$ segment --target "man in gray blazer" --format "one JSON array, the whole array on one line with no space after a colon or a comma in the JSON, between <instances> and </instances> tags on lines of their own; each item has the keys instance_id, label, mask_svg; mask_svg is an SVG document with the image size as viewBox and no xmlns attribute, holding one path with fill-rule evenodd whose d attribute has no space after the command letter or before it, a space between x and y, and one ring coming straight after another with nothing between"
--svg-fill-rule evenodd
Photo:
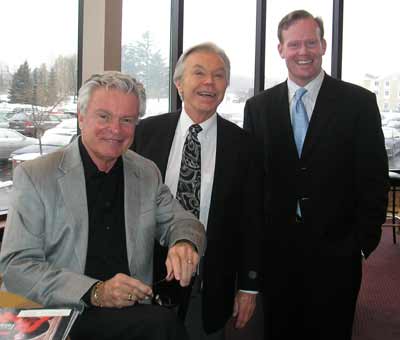
<instances>
[{"instance_id":1,"label":"man in gray blazer","mask_svg":"<svg viewBox=\"0 0 400 340\"><path fill-rule=\"evenodd\" d=\"M91 77L79 90L78 115L81 136L67 147L38 159L21 164L14 172L14 191L6 226L0 257L0 270L3 274L4 288L47 306L68 306L82 311L72 331L72 339L187 339L184 328L170 311L161 307L149 305L152 295L153 247L154 239L169 247L167 262L167 280L177 279L182 286L187 286L205 247L205 233L202 225L179 205L163 182L159 171L155 164L128 149L132 142L138 117L145 112L145 94L143 86L130 76L117 72L108 72Z\"/></svg>"}]
</instances>

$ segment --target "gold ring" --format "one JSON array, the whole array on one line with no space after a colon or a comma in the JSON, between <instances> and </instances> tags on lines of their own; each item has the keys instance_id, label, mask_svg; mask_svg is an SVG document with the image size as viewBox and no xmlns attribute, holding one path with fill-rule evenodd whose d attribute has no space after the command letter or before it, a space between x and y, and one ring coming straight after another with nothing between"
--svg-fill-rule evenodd
<instances>
[{"instance_id":1,"label":"gold ring","mask_svg":"<svg viewBox=\"0 0 400 340\"><path fill-rule=\"evenodd\" d=\"M130 292L128 295L128 301L133 301L133 296Z\"/></svg>"},{"instance_id":2,"label":"gold ring","mask_svg":"<svg viewBox=\"0 0 400 340\"><path fill-rule=\"evenodd\" d=\"M187 264L192 264L193 262L191 260L187 260Z\"/></svg>"}]
</instances>

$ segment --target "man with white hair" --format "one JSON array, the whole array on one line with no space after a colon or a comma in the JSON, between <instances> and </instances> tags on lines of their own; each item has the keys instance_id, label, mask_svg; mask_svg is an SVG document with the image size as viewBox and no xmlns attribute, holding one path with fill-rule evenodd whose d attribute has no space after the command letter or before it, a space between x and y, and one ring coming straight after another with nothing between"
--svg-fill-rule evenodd
<instances>
[{"instance_id":1,"label":"man with white hair","mask_svg":"<svg viewBox=\"0 0 400 340\"><path fill-rule=\"evenodd\" d=\"M207 248L199 274L194 281L190 297L181 296L179 314L184 318L191 340L213 340L224 338L224 327L228 319L233 316L235 328L243 328L252 316L255 308L259 281L258 268L260 244L260 231L262 215L261 166L257 160L255 144L249 134L234 124L221 117L217 112L217 108L222 101L230 79L230 62L225 52L213 43L203 43L187 49L179 59L175 68L174 81L183 102L182 110L142 120L138 127L134 145L138 153L153 160L159 167L165 182L184 207L195 214L207 228ZM159 275L160 270L156 270L155 275Z\"/></svg>"},{"instance_id":2,"label":"man with white hair","mask_svg":"<svg viewBox=\"0 0 400 340\"><path fill-rule=\"evenodd\" d=\"M204 227L180 206L163 183L158 169L152 162L127 149L133 141L137 119L145 111L145 94L143 86L132 77L118 72L106 72L89 78L79 91L78 116L81 136L65 148L32 161L23 163L14 171L14 193L8 216L0 258L0 269L3 274L5 288L9 291L22 295L47 307L68 306L82 311L71 332L72 339L166 339L186 339L186 332L173 313L163 307L151 305L153 269L153 244L155 238L169 249L166 263L167 279L177 279L183 287L188 285L205 246Z\"/></svg>"}]
</instances>

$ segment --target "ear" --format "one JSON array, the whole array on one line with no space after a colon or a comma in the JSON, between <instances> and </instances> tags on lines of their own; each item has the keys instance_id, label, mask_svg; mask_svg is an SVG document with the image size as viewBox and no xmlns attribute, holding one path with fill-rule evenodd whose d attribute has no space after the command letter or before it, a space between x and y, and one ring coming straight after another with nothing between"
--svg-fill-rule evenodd
<instances>
[{"instance_id":1,"label":"ear","mask_svg":"<svg viewBox=\"0 0 400 340\"><path fill-rule=\"evenodd\" d=\"M321 42L323 53L324 56L326 51L327 45L326 40L324 39L323 38Z\"/></svg>"},{"instance_id":2,"label":"ear","mask_svg":"<svg viewBox=\"0 0 400 340\"><path fill-rule=\"evenodd\" d=\"M176 80L174 83L177 89L178 93L180 96L181 98L183 95L183 90L181 82L181 80Z\"/></svg>"},{"instance_id":3,"label":"ear","mask_svg":"<svg viewBox=\"0 0 400 340\"><path fill-rule=\"evenodd\" d=\"M281 43L279 43L277 47L279 54L280 55L283 60L284 58L283 51L283 47Z\"/></svg>"},{"instance_id":4,"label":"ear","mask_svg":"<svg viewBox=\"0 0 400 340\"><path fill-rule=\"evenodd\" d=\"M82 127L84 120L84 115L80 113L82 112L78 111L77 113L78 119L79 128L82 129Z\"/></svg>"}]
</instances>

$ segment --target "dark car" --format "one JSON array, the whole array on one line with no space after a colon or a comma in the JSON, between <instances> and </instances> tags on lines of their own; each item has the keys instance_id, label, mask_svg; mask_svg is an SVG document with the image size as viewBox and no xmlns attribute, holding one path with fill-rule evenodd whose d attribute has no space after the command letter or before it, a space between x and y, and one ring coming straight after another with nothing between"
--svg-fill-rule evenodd
<instances>
[{"instance_id":1,"label":"dark car","mask_svg":"<svg viewBox=\"0 0 400 340\"><path fill-rule=\"evenodd\" d=\"M9 120L9 128L17 131L27 136L37 137L39 129L42 133L45 131L55 126L61 122L61 120L51 115L40 113L34 114L28 114L24 112L20 112L13 115Z\"/></svg>"}]
</instances>

